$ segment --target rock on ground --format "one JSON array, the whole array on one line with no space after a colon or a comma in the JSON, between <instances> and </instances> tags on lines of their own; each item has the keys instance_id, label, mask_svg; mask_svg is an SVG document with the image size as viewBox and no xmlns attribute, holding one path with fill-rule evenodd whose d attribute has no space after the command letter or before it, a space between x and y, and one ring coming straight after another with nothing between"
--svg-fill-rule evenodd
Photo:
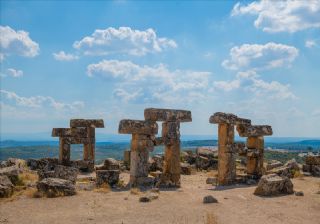
<instances>
[{"instance_id":1,"label":"rock on ground","mask_svg":"<svg viewBox=\"0 0 320 224\"><path fill-rule=\"evenodd\" d=\"M5 167L0 169L0 176L7 176L9 178L12 183L12 184L16 185L18 183L19 179L19 175L21 171L20 168L19 168L15 166L11 166L9 167Z\"/></svg>"},{"instance_id":2,"label":"rock on ground","mask_svg":"<svg viewBox=\"0 0 320 224\"><path fill-rule=\"evenodd\" d=\"M270 175L266 175L262 176L254 193L255 195L266 196L271 196L283 194L290 194L294 193L293 190L293 185L291 181L288 177L283 176L279 176L276 174L268 174Z\"/></svg>"},{"instance_id":3,"label":"rock on ground","mask_svg":"<svg viewBox=\"0 0 320 224\"><path fill-rule=\"evenodd\" d=\"M76 194L76 190L75 186L71 181L57 178L47 178L38 182L37 185L38 192L48 197L71 196Z\"/></svg>"},{"instance_id":4,"label":"rock on ground","mask_svg":"<svg viewBox=\"0 0 320 224\"><path fill-rule=\"evenodd\" d=\"M110 184L108 185L112 186L118 183L119 179L120 170L97 170L96 173L96 185L99 186L100 186L105 183Z\"/></svg>"},{"instance_id":5,"label":"rock on ground","mask_svg":"<svg viewBox=\"0 0 320 224\"><path fill-rule=\"evenodd\" d=\"M0 176L0 198L10 197L13 193L13 185L10 180L7 176L3 175L4 176Z\"/></svg>"},{"instance_id":6,"label":"rock on ground","mask_svg":"<svg viewBox=\"0 0 320 224\"><path fill-rule=\"evenodd\" d=\"M211 195L208 195L203 198L203 202L204 204L211 203L218 203L218 200Z\"/></svg>"}]
</instances>

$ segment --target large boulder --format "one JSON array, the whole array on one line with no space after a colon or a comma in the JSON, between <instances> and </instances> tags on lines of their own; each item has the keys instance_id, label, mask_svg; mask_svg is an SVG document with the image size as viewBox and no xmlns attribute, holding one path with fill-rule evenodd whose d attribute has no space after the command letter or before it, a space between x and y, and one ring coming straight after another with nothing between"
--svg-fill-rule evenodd
<instances>
[{"instance_id":1,"label":"large boulder","mask_svg":"<svg viewBox=\"0 0 320 224\"><path fill-rule=\"evenodd\" d=\"M218 159L214 158L206 157L197 155L195 164L196 168L202 170L217 169L218 161Z\"/></svg>"},{"instance_id":2,"label":"large boulder","mask_svg":"<svg viewBox=\"0 0 320 224\"><path fill-rule=\"evenodd\" d=\"M73 160L75 161L71 161L71 167L77 168L78 169L83 172L93 172L94 170L94 161L92 160Z\"/></svg>"},{"instance_id":3,"label":"large boulder","mask_svg":"<svg viewBox=\"0 0 320 224\"><path fill-rule=\"evenodd\" d=\"M59 164L59 162L57 158L43 158L41 159L28 159L27 162L27 167L28 165L31 170L45 170L49 171L50 170L54 170L54 167Z\"/></svg>"},{"instance_id":4,"label":"large boulder","mask_svg":"<svg viewBox=\"0 0 320 224\"><path fill-rule=\"evenodd\" d=\"M78 175L79 171L77 168L60 165L56 165L53 171L49 170L51 171L43 170L38 170L39 180L45 179L48 178L58 178L68 180L72 182L73 183L75 183Z\"/></svg>"},{"instance_id":5,"label":"large boulder","mask_svg":"<svg viewBox=\"0 0 320 224\"><path fill-rule=\"evenodd\" d=\"M8 167L0 168L0 176L7 176L14 185L16 185L19 181L19 174L21 173L21 169L15 166L12 166Z\"/></svg>"},{"instance_id":6,"label":"large boulder","mask_svg":"<svg viewBox=\"0 0 320 224\"><path fill-rule=\"evenodd\" d=\"M96 184L98 187L104 184L108 184L108 185L112 186L118 183L119 182L119 178L120 172L119 170L97 170L96 173Z\"/></svg>"},{"instance_id":7,"label":"large boulder","mask_svg":"<svg viewBox=\"0 0 320 224\"><path fill-rule=\"evenodd\" d=\"M39 193L45 196L50 197L69 196L74 195L76 194L76 190L75 186L71 181L57 178L47 178L37 182L37 188Z\"/></svg>"},{"instance_id":8,"label":"large boulder","mask_svg":"<svg viewBox=\"0 0 320 224\"><path fill-rule=\"evenodd\" d=\"M98 170L119 170L120 168L120 162L112 158L107 158L104 162L103 164L95 166L95 169Z\"/></svg>"},{"instance_id":9,"label":"large boulder","mask_svg":"<svg viewBox=\"0 0 320 224\"><path fill-rule=\"evenodd\" d=\"M218 156L218 149L216 148L199 147L198 147L196 150L196 153L197 155L209 158L217 158Z\"/></svg>"},{"instance_id":10,"label":"large boulder","mask_svg":"<svg viewBox=\"0 0 320 224\"><path fill-rule=\"evenodd\" d=\"M283 163L279 161L275 160L273 160L269 162L268 163L266 166L266 170L273 170L271 169L277 168L283 166Z\"/></svg>"},{"instance_id":11,"label":"large boulder","mask_svg":"<svg viewBox=\"0 0 320 224\"><path fill-rule=\"evenodd\" d=\"M271 196L283 194L292 194L294 193L293 189L293 185L291 181L288 177L283 176L279 176L276 174L268 174L270 175L266 175L262 176L259 182L257 187L254 192L255 195L264 196Z\"/></svg>"},{"instance_id":12,"label":"large boulder","mask_svg":"<svg viewBox=\"0 0 320 224\"><path fill-rule=\"evenodd\" d=\"M3 161L0 162L0 168L8 167L12 166L16 166L18 168L24 168L26 165L26 161L21 159L15 158L8 158L7 160Z\"/></svg>"},{"instance_id":13,"label":"large boulder","mask_svg":"<svg viewBox=\"0 0 320 224\"><path fill-rule=\"evenodd\" d=\"M284 166L278 167L268 171L267 173L274 173L280 176L284 176L289 178L293 178L294 177L296 172L300 172L300 168L298 163L294 160L296 159L292 159L287 162L286 163Z\"/></svg>"},{"instance_id":14,"label":"large boulder","mask_svg":"<svg viewBox=\"0 0 320 224\"><path fill-rule=\"evenodd\" d=\"M13 193L14 186L13 185L9 178L7 176L3 175L4 176L0 176L0 198L10 197Z\"/></svg>"},{"instance_id":15,"label":"large boulder","mask_svg":"<svg viewBox=\"0 0 320 224\"><path fill-rule=\"evenodd\" d=\"M307 155L305 159L306 163L306 164L311 165L320 165L320 155L317 156L313 155L308 155L308 157Z\"/></svg>"}]
</instances>

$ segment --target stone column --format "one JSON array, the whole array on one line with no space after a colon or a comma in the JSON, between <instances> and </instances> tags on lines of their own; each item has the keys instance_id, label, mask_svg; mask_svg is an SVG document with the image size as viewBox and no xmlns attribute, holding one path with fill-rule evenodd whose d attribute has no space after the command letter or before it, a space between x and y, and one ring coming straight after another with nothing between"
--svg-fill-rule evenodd
<instances>
[{"instance_id":1,"label":"stone column","mask_svg":"<svg viewBox=\"0 0 320 224\"><path fill-rule=\"evenodd\" d=\"M70 163L70 145L67 140L66 138L60 137L59 140L59 163L63 165L68 166Z\"/></svg>"},{"instance_id":2,"label":"stone column","mask_svg":"<svg viewBox=\"0 0 320 224\"><path fill-rule=\"evenodd\" d=\"M222 185L225 185L233 183L236 177L236 171L235 158L233 146L234 140L234 125L220 123L218 126L218 159L219 157L218 164L218 183Z\"/></svg>"},{"instance_id":3,"label":"stone column","mask_svg":"<svg viewBox=\"0 0 320 224\"><path fill-rule=\"evenodd\" d=\"M235 160L236 152L239 151L238 145L234 143L234 126L241 123L246 124L250 124L251 122L250 120L237 117L237 115L218 112L210 117L209 122L212 123L218 124L218 185L228 185L234 183L236 179L236 167Z\"/></svg>"},{"instance_id":4,"label":"stone column","mask_svg":"<svg viewBox=\"0 0 320 224\"><path fill-rule=\"evenodd\" d=\"M83 157L84 160L95 160L95 128L89 127L87 129L87 136L89 140L87 144L84 144Z\"/></svg>"},{"instance_id":5,"label":"stone column","mask_svg":"<svg viewBox=\"0 0 320 224\"><path fill-rule=\"evenodd\" d=\"M165 150L164 159L163 169L162 182L167 183L165 184L170 185L178 187L180 186L180 175L181 171L180 162L180 126L179 122L163 122L162 127L162 135L165 146Z\"/></svg>"},{"instance_id":6,"label":"stone column","mask_svg":"<svg viewBox=\"0 0 320 224\"><path fill-rule=\"evenodd\" d=\"M163 171L160 182L160 185L166 187L180 187L180 175L181 171L180 162L180 122L192 122L191 111L183 110L164 109L152 108L147 108L144 112L145 119L153 121L162 121L162 140L165 146L165 150Z\"/></svg>"},{"instance_id":7,"label":"stone column","mask_svg":"<svg viewBox=\"0 0 320 224\"><path fill-rule=\"evenodd\" d=\"M148 173L149 169L148 168L149 151L152 151L154 147L154 142L155 136L158 132L158 126L156 122L147 121L139 120L129 120L121 120L119 124L119 133L124 134L132 134L131 146L130 159L130 182L131 186L147 185L149 184Z\"/></svg>"},{"instance_id":8,"label":"stone column","mask_svg":"<svg viewBox=\"0 0 320 224\"><path fill-rule=\"evenodd\" d=\"M252 175L256 178L262 177L263 173L263 169L264 149L264 136L268 135L272 135L273 133L271 126L265 125L239 125L238 124L237 129L238 132L241 137L247 137L247 146L248 150L247 155L247 173L248 175Z\"/></svg>"}]
</instances>

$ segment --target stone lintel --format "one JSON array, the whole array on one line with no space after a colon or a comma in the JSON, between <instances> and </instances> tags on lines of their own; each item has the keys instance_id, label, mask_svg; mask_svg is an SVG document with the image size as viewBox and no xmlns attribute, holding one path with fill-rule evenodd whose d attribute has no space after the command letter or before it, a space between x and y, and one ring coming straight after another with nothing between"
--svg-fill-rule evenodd
<instances>
[{"instance_id":1,"label":"stone lintel","mask_svg":"<svg viewBox=\"0 0 320 224\"><path fill-rule=\"evenodd\" d=\"M52 131L52 137L74 137L83 138L87 137L87 128L53 128Z\"/></svg>"},{"instance_id":2,"label":"stone lintel","mask_svg":"<svg viewBox=\"0 0 320 224\"><path fill-rule=\"evenodd\" d=\"M152 135L156 135L158 132L158 124L155 122L151 121L139 120L135 120L125 119L120 121L119 126L118 132L121 134L137 134Z\"/></svg>"},{"instance_id":3,"label":"stone lintel","mask_svg":"<svg viewBox=\"0 0 320 224\"><path fill-rule=\"evenodd\" d=\"M249 125L251 124L251 120L238 117L235 115L231 113L216 112L209 118L209 122L212 123L216 124L223 123L234 125L242 124Z\"/></svg>"},{"instance_id":4,"label":"stone lintel","mask_svg":"<svg viewBox=\"0 0 320 224\"><path fill-rule=\"evenodd\" d=\"M254 137L271 135L273 134L272 127L268 125L237 125L237 130L239 134L239 136L244 137Z\"/></svg>"},{"instance_id":5,"label":"stone lintel","mask_svg":"<svg viewBox=\"0 0 320 224\"><path fill-rule=\"evenodd\" d=\"M64 142L68 144L90 144L95 143L95 138L85 138L69 137L61 137L59 138L63 139Z\"/></svg>"},{"instance_id":6,"label":"stone lintel","mask_svg":"<svg viewBox=\"0 0 320 224\"><path fill-rule=\"evenodd\" d=\"M103 119L71 119L70 122L70 127L85 127L100 128L104 128L104 123Z\"/></svg>"},{"instance_id":7,"label":"stone lintel","mask_svg":"<svg viewBox=\"0 0 320 224\"><path fill-rule=\"evenodd\" d=\"M187 122L191 122L192 120L191 111L184 110L166 109L150 108L146 108L144 111L144 116L146 120L159 121L172 121Z\"/></svg>"}]
</instances>

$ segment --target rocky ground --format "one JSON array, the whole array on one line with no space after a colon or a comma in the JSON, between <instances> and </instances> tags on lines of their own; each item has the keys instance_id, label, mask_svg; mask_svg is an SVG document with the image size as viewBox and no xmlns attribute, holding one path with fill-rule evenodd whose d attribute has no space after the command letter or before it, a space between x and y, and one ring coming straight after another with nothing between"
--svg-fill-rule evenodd
<instances>
[{"instance_id":1,"label":"rocky ground","mask_svg":"<svg viewBox=\"0 0 320 224\"><path fill-rule=\"evenodd\" d=\"M77 194L73 196L53 198L34 198L34 188L28 188L15 193L11 198L0 199L0 223L20 223L36 224L47 223L78 223L110 223L124 224L163 223L173 224L206 223L210 224L215 223L229 224L234 223L240 224L257 223L291 223L318 224L320 219L320 178L314 177L300 177L292 179L295 191L303 191L304 196L298 196L294 194L270 197L261 197L253 194L257 185L235 185L228 187L216 187L206 183L207 178L215 175L214 171L206 172L205 171L182 176L181 188L172 190L161 190L153 200L145 203L139 202L139 198L150 193L140 191L136 189L132 190L125 188L121 190L112 190L108 188L102 188L98 190L84 190L86 185L90 185L85 179L77 183ZM211 195L218 200L218 203L204 204L203 199L206 195ZM129 177L128 173L124 172L119 176L123 183L128 182Z\"/></svg>"}]
</instances>

